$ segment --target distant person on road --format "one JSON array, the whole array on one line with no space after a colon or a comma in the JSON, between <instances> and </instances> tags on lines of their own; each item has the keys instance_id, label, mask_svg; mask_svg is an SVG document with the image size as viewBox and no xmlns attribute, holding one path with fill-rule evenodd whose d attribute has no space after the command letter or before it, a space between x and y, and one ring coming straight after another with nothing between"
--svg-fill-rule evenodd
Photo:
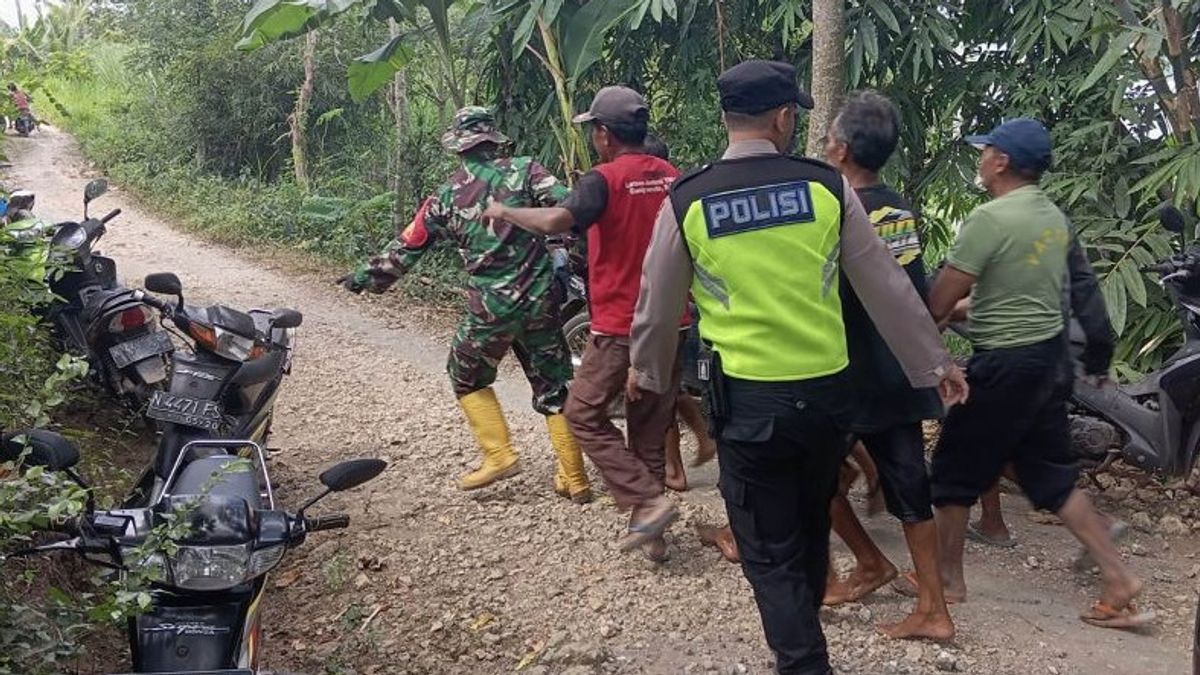
<instances>
[{"instance_id":1,"label":"distant person on road","mask_svg":"<svg viewBox=\"0 0 1200 675\"><path fill-rule=\"evenodd\" d=\"M338 281L350 291L383 292L408 270L439 236L455 240L467 270L467 311L452 344L448 367L453 388L483 455L482 466L459 480L460 490L474 490L519 473L520 465L501 406L492 388L499 363L511 347L520 362L533 391L533 409L546 416L551 441L558 459L556 490L578 504L589 502L592 496L580 450L563 415L572 369L569 351L561 331L557 305L552 298L553 273L550 257L542 241L516 226L480 218L489 201L520 206L550 206L564 199L570 190L530 157L502 157L500 151L510 141L496 129L491 111L473 105L459 110L442 140L444 148L458 155L462 164L439 189L425 200L412 221L383 252Z\"/></svg>"},{"instance_id":2,"label":"distant person on road","mask_svg":"<svg viewBox=\"0 0 1200 675\"><path fill-rule=\"evenodd\" d=\"M612 422L609 405L623 393L629 367L629 335L640 286L642 265L657 214L678 171L670 163L645 152L649 109L642 95L627 87L609 86L598 91L589 110L574 119L590 126L592 144L602 161L579 179L569 198L556 208L542 209L519 208L497 203L485 215L542 234L555 234L578 228L587 231L589 294L592 334L571 389L565 413L582 447L600 471L619 509L632 511L626 533L619 545L624 550L640 548L646 557L657 562L667 557L663 532L679 514L672 501L664 495L665 469L665 437L674 417L679 382L678 333L682 312L674 318L677 331L672 390L626 401L628 440Z\"/></svg>"},{"instance_id":3,"label":"distant person on road","mask_svg":"<svg viewBox=\"0 0 1200 675\"><path fill-rule=\"evenodd\" d=\"M9 83L8 88L10 99L20 114L31 115L31 104L29 95L18 87L17 83Z\"/></svg>"}]
</instances>

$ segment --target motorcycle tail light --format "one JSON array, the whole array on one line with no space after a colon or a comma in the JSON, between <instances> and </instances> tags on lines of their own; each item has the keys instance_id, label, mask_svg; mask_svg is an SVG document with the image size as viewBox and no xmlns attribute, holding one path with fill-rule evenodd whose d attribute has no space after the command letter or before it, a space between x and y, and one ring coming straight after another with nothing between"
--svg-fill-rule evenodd
<instances>
[{"instance_id":1,"label":"motorcycle tail light","mask_svg":"<svg viewBox=\"0 0 1200 675\"><path fill-rule=\"evenodd\" d=\"M117 333L121 333L143 327L152 322L153 316L149 308L143 305L124 310L112 318L109 325L110 332Z\"/></svg>"}]
</instances>

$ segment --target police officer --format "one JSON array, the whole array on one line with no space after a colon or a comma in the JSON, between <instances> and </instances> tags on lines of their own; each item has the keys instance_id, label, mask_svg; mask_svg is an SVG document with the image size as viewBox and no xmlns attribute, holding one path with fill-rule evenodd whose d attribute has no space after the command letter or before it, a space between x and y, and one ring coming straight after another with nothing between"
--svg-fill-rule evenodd
<instances>
[{"instance_id":1,"label":"police officer","mask_svg":"<svg viewBox=\"0 0 1200 675\"><path fill-rule=\"evenodd\" d=\"M812 107L812 98L798 88L791 64L749 60L724 72L717 82L730 145L721 159L677 179L659 216L643 269L643 280L633 328L629 394L666 391L678 338L676 322L690 288L701 315L700 336L713 350L712 362L700 364L721 464L720 485L745 574L753 589L778 673L826 674L831 672L818 616L825 582L830 524L829 507L846 447L845 429L853 407L839 289L839 265L914 386L937 386L947 406L966 399L966 380L944 349L937 329L907 276L875 232L854 191L839 173L819 161L784 154L793 145L799 109Z\"/></svg>"}]
</instances>

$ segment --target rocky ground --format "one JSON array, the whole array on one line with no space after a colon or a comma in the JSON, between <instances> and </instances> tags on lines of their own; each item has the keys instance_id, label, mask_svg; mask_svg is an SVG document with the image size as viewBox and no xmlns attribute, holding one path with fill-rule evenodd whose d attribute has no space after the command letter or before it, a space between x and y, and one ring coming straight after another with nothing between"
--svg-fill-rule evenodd
<instances>
[{"instance_id":1,"label":"rocky ground","mask_svg":"<svg viewBox=\"0 0 1200 675\"><path fill-rule=\"evenodd\" d=\"M152 271L176 271L191 302L220 302L237 308L290 306L305 312L295 364L278 405L271 469L284 504L295 505L316 490L318 470L339 458L380 455L391 464L386 474L358 491L330 498L324 506L352 514L351 529L314 536L273 574L266 604L266 667L328 673L767 673L771 666L748 585L738 570L698 543L691 528L698 522L724 522L712 465L691 473L693 491L676 496L685 515L669 532L673 559L660 567L614 549L623 522L607 497L583 507L558 499L551 490L552 456L541 419L529 409L529 389L514 370L506 372L497 388L524 459L524 474L488 490L461 494L453 481L478 459L442 371L454 313L431 309L400 293L364 298L351 297L330 284L334 272L285 254L212 246L161 221L120 191L103 198L103 208L125 208L101 245L130 284ZM1076 545L1054 520L1034 513L1015 493L1003 498L1019 547L1003 551L968 545L969 602L953 609L960 636L950 645L887 641L873 630L876 622L900 619L910 602L889 591L824 614L831 652L839 673L871 675L951 672L999 674L1185 673L1188 667L1200 548L1195 541L1200 499L1182 487L1119 468L1100 477L1099 500L1136 526L1121 547L1132 568L1148 582L1143 604L1159 611L1159 623L1143 634L1106 631L1083 625L1076 617L1096 596L1096 575L1070 570ZM43 216L75 217L88 171L69 136L45 126L37 135L10 141L12 183L35 190ZM884 514L867 525L898 566L907 563L899 527Z\"/></svg>"}]
</instances>

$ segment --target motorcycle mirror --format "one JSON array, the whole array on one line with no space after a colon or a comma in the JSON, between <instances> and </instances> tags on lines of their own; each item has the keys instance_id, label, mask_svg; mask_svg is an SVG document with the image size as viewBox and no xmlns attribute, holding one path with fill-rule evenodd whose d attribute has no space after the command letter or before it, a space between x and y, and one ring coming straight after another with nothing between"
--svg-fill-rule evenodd
<instances>
[{"instance_id":1,"label":"motorcycle mirror","mask_svg":"<svg viewBox=\"0 0 1200 675\"><path fill-rule=\"evenodd\" d=\"M182 284L178 276L173 273L167 272L161 273L153 273L146 276L144 280L144 285L146 289L152 292L162 294L180 296L182 293Z\"/></svg>"},{"instance_id":2,"label":"motorcycle mirror","mask_svg":"<svg viewBox=\"0 0 1200 675\"><path fill-rule=\"evenodd\" d=\"M386 461L376 458L360 458L341 462L321 473L318 478L326 488L323 492L308 500L297 512L297 516L302 518L306 510L314 504L332 492L346 491L362 484L378 476L387 466Z\"/></svg>"},{"instance_id":3,"label":"motorcycle mirror","mask_svg":"<svg viewBox=\"0 0 1200 675\"><path fill-rule=\"evenodd\" d=\"M337 492L349 490L358 486L378 476L387 466L386 461L376 458L365 458L343 461L320 474L319 479L330 491Z\"/></svg>"},{"instance_id":4,"label":"motorcycle mirror","mask_svg":"<svg viewBox=\"0 0 1200 675\"><path fill-rule=\"evenodd\" d=\"M272 313L270 321L272 327L277 328L288 329L297 328L302 324L303 316L300 312L290 309L277 309Z\"/></svg>"},{"instance_id":5,"label":"motorcycle mirror","mask_svg":"<svg viewBox=\"0 0 1200 675\"><path fill-rule=\"evenodd\" d=\"M76 465L80 460L79 451L71 442L59 434L41 429L7 433L0 440L0 461L17 461L28 447L29 453L22 462L28 467L40 466L57 471L64 471Z\"/></svg>"},{"instance_id":6,"label":"motorcycle mirror","mask_svg":"<svg viewBox=\"0 0 1200 675\"><path fill-rule=\"evenodd\" d=\"M1173 205L1168 204L1160 209L1159 214L1159 220L1164 229L1174 233L1182 233L1185 228L1185 219L1182 211Z\"/></svg>"},{"instance_id":7,"label":"motorcycle mirror","mask_svg":"<svg viewBox=\"0 0 1200 675\"><path fill-rule=\"evenodd\" d=\"M106 179L100 178L91 181L86 185L84 193L84 201L85 205L96 199L104 194L108 191L108 184Z\"/></svg>"}]
</instances>

